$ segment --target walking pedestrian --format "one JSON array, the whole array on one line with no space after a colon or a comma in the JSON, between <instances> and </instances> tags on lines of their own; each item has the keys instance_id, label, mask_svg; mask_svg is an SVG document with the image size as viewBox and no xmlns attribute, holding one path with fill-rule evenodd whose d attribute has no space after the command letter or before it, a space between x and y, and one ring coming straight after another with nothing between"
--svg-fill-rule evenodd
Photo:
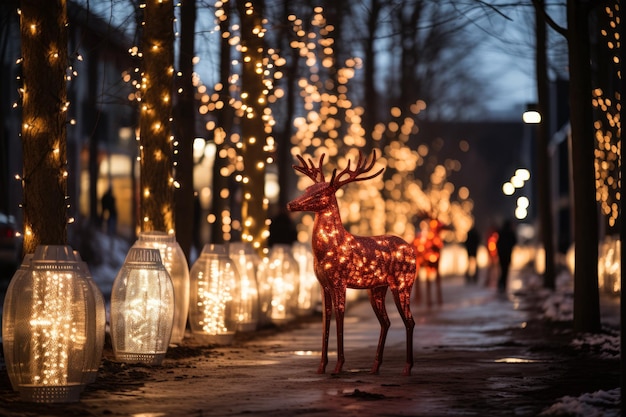
<instances>
[{"instance_id":1,"label":"walking pedestrian","mask_svg":"<svg viewBox=\"0 0 626 417\"><path fill-rule=\"evenodd\" d=\"M498 282L498 292L503 293L506 291L511 260L512 251L517 242L516 234L513 223L510 219L506 219L498 232L498 239L496 243L500 268L500 274Z\"/></svg>"},{"instance_id":2,"label":"walking pedestrian","mask_svg":"<svg viewBox=\"0 0 626 417\"><path fill-rule=\"evenodd\" d=\"M474 226L468 231L466 239L464 243L467 252L468 260L468 266L466 272L466 283L471 284L477 283L478 275L477 253L480 242L480 235L475 226Z\"/></svg>"},{"instance_id":3,"label":"walking pedestrian","mask_svg":"<svg viewBox=\"0 0 626 417\"><path fill-rule=\"evenodd\" d=\"M112 235L116 234L117 214L115 195L114 197L112 185L110 185L107 191L103 195L101 199L101 217L102 221L106 221L106 230L107 234Z\"/></svg>"}]
</instances>

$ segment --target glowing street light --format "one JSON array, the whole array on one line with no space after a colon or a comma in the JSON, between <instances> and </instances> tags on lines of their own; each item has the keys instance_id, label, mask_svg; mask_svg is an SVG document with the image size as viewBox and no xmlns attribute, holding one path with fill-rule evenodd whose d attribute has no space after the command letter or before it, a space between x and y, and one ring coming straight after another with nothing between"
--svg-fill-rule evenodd
<instances>
[{"instance_id":1,"label":"glowing street light","mask_svg":"<svg viewBox=\"0 0 626 417\"><path fill-rule=\"evenodd\" d=\"M539 124L541 121L541 114L538 112L536 104L528 104L527 107L526 111L523 113L522 118L523 122L527 124Z\"/></svg>"}]
</instances>

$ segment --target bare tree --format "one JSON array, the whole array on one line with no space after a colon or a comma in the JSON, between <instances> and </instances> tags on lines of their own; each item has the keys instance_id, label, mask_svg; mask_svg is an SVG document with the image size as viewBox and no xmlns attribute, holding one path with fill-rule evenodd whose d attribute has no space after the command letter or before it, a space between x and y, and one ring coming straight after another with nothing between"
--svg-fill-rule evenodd
<instances>
[{"instance_id":1,"label":"bare tree","mask_svg":"<svg viewBox=\"0 0 626 417\"><path fill-rule=\"evenodd\" d=\"M596 199L594 156L592 96L592 80L589 19L594 5L582 0L567 0L567 28L562 28L546 13L546 18L551 27L566 38L568 46L570 80L569 84L572 161L574 216L575 269L574 274L574 329L583 332L597 332L601 330L598 281L598 213Z\"/></svg>"},{"instance_id":2,"label":"bare tree","mask_svg":"<svg viewBox=\"0 0 626 417\"><path fill-rule=\"evenodd\" d=\"M468 53L478 43L476 37L465 30L471 9L461 10L452 2L435 2L427 0L402 0L394 3L391 12L392 39L389 46L398 58L397 71L390 71L389 82L389 91L392 98L390 104L405 110L418 100L423 100L429 106L425 116L431 119L443 119L447 118L464 119L481 114L483 109L481 87L485 83L480 80Z\"/></svg>"},{"instance_id":3,"label":"bare tree","mask_svg":"<svg viewBox=\"0 0 626 417\"><path fill-rule=\"evenodd\" d=\"M540 235L545 251L544 257L545 261L544 282L545 288L555 289L555 251L553 233L553 223L551 197L551 192L549 144L550 140L550 122L551 118L549 102L548 67L547 63L546 38L545 6L543 0L534 0L536 23L536 69L538 109L542 119L537 128L537 155L538 181L536 181L538 192L540 230Z\"/></svg>"},{"instance_id":4,"label":"bare tree","mask_svg":"<svg viewBox=\"0 0 626 417\"><path fill-rule=\"evenodd\" d=\"M367 32L365 36L364 47L364 114L368 115L363 120L363 127L367 135L371 135L378 120L379 113L378 104L379 97L377 92L375 80L376 80L376 56L375 49L378 23L380 19L380 15L384 5L384 1L380 0L371 0L367 18ZM372 145L372 140L366 140L366 146L365 151L369 152Z\"/></svg>"},{"instance_id":5,"label":"bare tree","mask_svg":"<svg viewBox=\"0 0 626 417\"><path fill-rule=\"evenodd\" d=\"M598 332L601 328L599 304L598 275L598 214L595 196L594 144L593 140L592 90L590 59L590 35L588 23L590 11L590 3L579 0L567 0L567 35L570 70L570 115L572 142L572 154L574 194L575 260L574 287L574 328L579 331L588 332Z\"/></svg>"},{"instance_id":6,"label":"bare tree","mask_svg":"<svg viewBox=\"0 0 626 417\"><path fill-rule=\"evenodd\" d=\"M188 260L194 236L194 222L190 219L195 219L194 189L193 178L193 141L196 136L195 127L195 117L196 111L193 80L193 60L195 53L195 33L196 7L195 0L183 0L181 8L181 30L180 41L179 70L181 74L180 83L180 92L175 110L175 121L177 128L177 137L179 142L176 173L180 187L174 190L174 194L176 201L175 209L176 217L176 237Z\"/></svg>"}]
</instances>

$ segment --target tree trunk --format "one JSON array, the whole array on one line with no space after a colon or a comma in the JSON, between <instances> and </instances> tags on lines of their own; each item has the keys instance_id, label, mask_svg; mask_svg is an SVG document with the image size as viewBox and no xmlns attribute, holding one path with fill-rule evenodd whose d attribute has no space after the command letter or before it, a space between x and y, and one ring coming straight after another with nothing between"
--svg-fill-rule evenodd
<instances>
[{"instance_id":1,"label":"tree trunk","mask_svg":"<svg viewBox=\"0 0 626 417\"><path fill-rule=\"evenodd\" d=\"M175 189L176 237L177 241L183 250L189 263L192 243L194 239L194 220L199 213L195 213L193 174L194 165L193 156L193 142L196 136L195 127L195 113L194 88L192 79L193 73L193 59L195 51L195 31L196 9L195 0L183 0L181 8L181 26L179 64L179 70L182 74L180 87L182 91L178 98L175 121L177 128L177 135L179 143L178 149L176 174L180 187Z\"/></svg>"},{"instance_id":2,"label":"tree trunk","mask_svg":"<svg viewBox=\"0 0 626 417\"><path fill-rule=\"evenodd\" d=\"M282 48L285 52L291 54L288 64L285 68L285 115L282 128L282 132L276 135L277 141L275 149L276 153L276 163L278 167L279 195L278 203L279 209L284 209L291 199L289 193L290 190L295 189L296 182L292 174L292 168L293 158L291 154L291 138L293 130L293 122L296 112L296 98L298 93L296 83L298 76L298 72L299 54L297 49L290 46L290 42L292 38L290 27L286 24L281 26L281 35L280 37ZM290 15L289 2L284 2L282 12L282 22L288 22L288 16Z\"/></svg>"},{"instance_id":3,"label":"tree trunk","mask_svg":"<svg viewBox=\"0 0 626 417\"><path fill-rule=\"evenodd\" d=\"M261 253L267 246L267 203L264 193L265 184L266 142L266 135L263 117L267 102L264 92L263 75L263 54L264 48L262 34L262 1L251 1L246 3L237 2L241 25L242 72L241 76L242 90L242 102L246 107L241 123L244 170L242 182L242 240L252 243L254 249Z\"/></svg>"},{"instance_id":4,"label":"tree trunk","mask_svg":"<svg viewBox=\"0 0 626 417\"><path fill-rule=\"evenodd\" d=\"M23 0L20 5L21 11L21 29L23 87L22 100L23 183L24 191L24 253L33 253L37 245L63 245L67 243L66 195L67 191L67 140L66 133L67 111L66 73L68 58L67 12L65 0Z\"/></svg>"},{"instance_id":5,"label":"tree trunk","mask_svg":"<svg viewBox=\"0 0 626 417\"><path fill-rule=\"evenodd\" d=\"M599 305L598 274L598 216L595 192L594 146L590 58L588 20L588 2L580 0L567 0L567 6L569 66L570 70L570 97L574 207L575 248L574 299L574 330L582 332L598 332L601 328Z\"/></svg>"},{"instance_id":6,"label":"tree trunk","mask_svg":"<svg viewBox=\"0 0 626 417\"><path fill-rule=\"evenodd\" d=\"M378 103L378 96L375 85L376 65L375 59L376 55L375 50L376 32L379 22L379 16L383 3L379 0L371 0L371 4L367 21L367 38L365 42L364 67L364 108L363 127L365 132L366 144L364 151L366 154L370 154L373 147L373 142L371 136L378 119L378 108L380 107Z\"/></svg>"},{"instance_id":7,"label":"tree trunk","mask_svg":"<svg viewBox=\"0 0 626 417\"><path fill-rule=\"evenodd\" d=\"M88 138L88 147L89 151L88 160L89 192L88 190L89 212L89 221L92 225L96 225L100 226L100 216L99 216L97 187L99 174L99 166L98 162L99 152L99 143L100 135L97 128L99 112L97 107L98 75L98 50L92 50L87 56L88 60L87 65L87 83L89 92L86 106L88 110L85 115L82 126L83 131Z\"/></svg>"},{"instance_id":8,"label":"tree trunk","mask_svg":"<svg viewBox=\"0 0 626 417\"><path fill-rule=\"evenodd\" d=\"M550 125L551 121L547 67L546 40L546 26L544 14L544 1L534 1L536 22L536 71L538 102L538 110L541 115L541 121L537 127L537 178L535 182L537 186L539 211L540 235L545 251L544 257L545 261L544 282L544 288L555 289L555 253L553 234L553 220L551 198L550 158L548 149L550 138Z\"/></svg>"},{"instance_id":9,"label":"tree trunk","mask_svg":"<svg viewBox=\"0 0 626 417\"><path fill-rule=\"evenodd\" d=\"M174 62L173 3L168 1L148 0L144 9L145 22L143 33L141 49L143 53L140 113L139 121L140 129L140 141L141 179L140 183L141 213L141 231L151 231L174 232L175 228L173 192L172 157L171 125L170 120L172 113L173 60Z\"/></svg>"},{"instance_id":10,"label":"tree trunk","mask_svg":"<svg viewBox=\"0 0 626 417\"><path fill-rule=\"evenodd\" d=\"M220 109L216 110L217 128L214 134L214 140L216 147L216 154L213 166L213 186L211 211L215 220L211 227L211 243L224 243L224 213L230 213L231 190L229 186L230 178L222 171L228 169L229 161L226 155L221 154L228 149L228 142L231 135L234 115L232 106L228 103L230 96L229 88L230 84L231 48L228 37L221 36L220 51L220 72L219 77L222 88L221 93L224 105ZM222 2L221 6L223 11L220 20L220 31L222 35L229 32L230 26L231 2ZM219 128L223 134L220 138L215 135ZM228 197L224 194L228 192Z\"/></svg>"}]
</instances>

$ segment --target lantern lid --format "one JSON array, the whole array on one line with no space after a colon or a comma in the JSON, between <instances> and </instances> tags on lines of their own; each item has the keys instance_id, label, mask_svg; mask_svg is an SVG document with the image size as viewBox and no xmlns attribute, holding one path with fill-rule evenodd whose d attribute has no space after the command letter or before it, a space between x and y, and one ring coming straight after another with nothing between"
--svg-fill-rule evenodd
<instances>
[{"instance_id":1,"label":"lantern lid","mask_svg":"<svg viewBox=\"0 0 626 417\"><path fill-rule=\"evenodd\" d=\"M227 246L224 244L205 244L202 250L202 254L227 255Z\"/></svg>"},{"instance_id":2,"label":"lantern lid","mask_svg":"<svg viewBox=\"0 0 626 417\"><path fill-rule=\"evenodd\" d=\"M76 262L76 258L73 249L68 245L38 245L31 259L33 261L65 261Z\"/></svg>"},{"instance_id":3,"label":"lantern lid","mask_svg":"<svg viewBox=\"0 0 626 417\"><path fill-rule=\"evenodd\" d=\"M169 234L165 232L159 231L146 231L144 232L140 232L138 238L139 241L150 242L176 242L175 234Z\"/></svg>"},{"instance_id":4,"label":"lantern lid","mask_svg":"<svg viewBox=\"0 0 626 417\"><path fill-rule=\"evenodd\" d=\"M125 263L158 264L162 265L162 261L159 249L139 247L131 247L126 257Z\"/></svg>"}]
</instances>

